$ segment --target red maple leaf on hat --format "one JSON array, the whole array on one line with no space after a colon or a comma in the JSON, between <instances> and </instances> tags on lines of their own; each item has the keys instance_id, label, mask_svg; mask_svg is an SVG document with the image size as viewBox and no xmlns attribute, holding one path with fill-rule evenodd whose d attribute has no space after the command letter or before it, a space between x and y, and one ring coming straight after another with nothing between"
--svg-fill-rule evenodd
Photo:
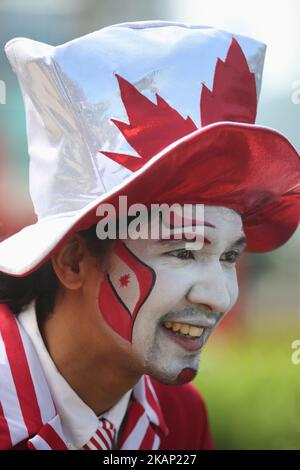
<instances>
[{"instance_id":1,"label":"red maple leaf on hat","mask_svg":"<svg viewBox=\"0 0 300 470\"><path fill-rule=\"evenodd\" d=\"M177 140L197 130L197 126L189 116L183 117L163 99L160 95L156 94L156 104L143 95L136 87L116 73L122 100L127 112L129 124L115 119L110 120L116 125L127 141L136 151L139 156L103 151L101 153L134 172L141 168L144 164L166 147ZM250 72L248 64L243 52L236 39L232 39L225 61L218 58L214 74L213 87L211 91L203 83L200 101L201 122L203 126L222 121L231 121L249 123L255 123L257 100L255 74Z\"/></svg>"},{"instance_id":2,"label":"red maple leaf on hat","mask_svg":"<svg viewBox=\"0 0 300 470\"><path fill-rule=\"evenodd\" d=\"M203 84L200 100L201 118L202 127L220 121L228 121L248 123L255 123L257 108L257 100L255 74L250 72L247 61L240 46L237 41L233 38L226 58L224 62L218 58L215 70L212 92Z\"/></svg>"}]
</instances>

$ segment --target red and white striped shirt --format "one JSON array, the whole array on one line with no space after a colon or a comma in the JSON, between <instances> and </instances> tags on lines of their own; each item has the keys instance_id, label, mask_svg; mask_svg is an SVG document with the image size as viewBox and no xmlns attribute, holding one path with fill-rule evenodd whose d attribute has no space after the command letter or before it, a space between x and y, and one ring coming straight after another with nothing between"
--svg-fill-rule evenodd
<instances>
[{"instance_id":1,"label":"red and white striped shirt","mask_svg":"<svg viewBox=\"0 0 300 470\"><path fill-rule=\"evenodd\" d=\"M49 373L45 374L41 361L41 356L45 359L47 351L38 347L38 351L26 331L35 314L31 312L20 317L19 322L5 305L0 305L0 312L0 449L9 449L26 440L29 448L42 450L75 448L95 450L107 448L108 437L114 441L128 405L129 395L130 399L124 428L118 444L114 442L113 446L122 449L158 449L161 437L166 436L168 431L162 415L156 394L149 377L143 375L132 391L128 392L114 407L102 416L105 420L99 420L94 413L95 426L85 428L85 420L79 425L76 417L74 421L66 419L68 412L74 413L76 408L67 409L70 404L66 398L74 397L72 390L57 370L58 394L52 394L55 387L55 382L49 381ZM93 412L78 398L75 403L79 404L78 413L79 418L86 416L91 417ZM61 402L57 401L61 384L67 386ZM110 426L115 429L112 434ZM53 385L50 391L49 382Z\"/></svg>"},{"instance_id":2,"label":"red and white striped shirt","mask_svg":"<svg viewBox=\"0 0 300 470\"><path fill-rule=\"evenodd\" d=\"M56 367L44 343L38 327L34 305L32 303L27 309L18 316L18 320L30 338L37 352L40 361L56 408L61 420L62 428L70 449L80 449L94 436L99 426L99 418L104 418L114 426L117 435L128 406L131 390L126 393L115 406L98 418L94 411L84 403L63 377Z\"/></svg>"}]
</instances>

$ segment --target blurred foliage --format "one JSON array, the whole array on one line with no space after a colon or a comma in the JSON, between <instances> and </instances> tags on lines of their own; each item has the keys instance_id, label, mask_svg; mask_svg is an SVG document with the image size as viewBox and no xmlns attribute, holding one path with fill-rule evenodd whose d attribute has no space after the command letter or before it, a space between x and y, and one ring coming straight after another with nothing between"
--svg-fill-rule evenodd
<instances>
[{"instance_id":1,"label":"blurred foliage","mask_svg":"<svg viewBox=\"0 0 300 470\"><path fill-rule=\"evenodd\" d=\"M300 449L300 428L299 424L300 412L300 365L293 365L291 359L292 351L291 344L297 338L297 329L293 330L277 332L259 331L256 335L250 334L238 333L223 335L215 335L201 357L200 372L195 381L203 396L207 405L212 433L218 449Z\"/></svg>"}]
</instances>

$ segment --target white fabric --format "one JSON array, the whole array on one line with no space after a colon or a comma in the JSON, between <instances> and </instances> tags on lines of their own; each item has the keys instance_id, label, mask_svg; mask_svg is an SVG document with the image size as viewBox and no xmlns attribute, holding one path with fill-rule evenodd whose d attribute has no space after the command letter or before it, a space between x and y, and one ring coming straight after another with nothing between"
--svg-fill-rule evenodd
<instances>
[{"instance_id":1,"label":"white fabric","mask_svg":"<svg viewBox=\"0 0 300 470\"><path fill-rule=\"evenodd\" d=\"M36 350L32 346L31 341L21 325L17 323L22 342L25 350L26 356L28 360L28 365L33 383L37 401L40 409L42 421L44 424L48 422L55 416L55 408L53 404L50 405L51 401L51 397L48 385L44 375L40 373L42 369Z\"/></svg>"},{"instance_id":2,"label":"white fabric","mask_svg":"<svg viewBox=\"0 0 300 470\"><path fill-rule=\"evenodd\" d=\"M30 440L30 441L36 450L48 450L46 451L52 450L51 448L45 440L41 437L37 435L36 437Z\"/></svg>"},{"instance_id":3,"label":"white fabric","mask_svg":"<svg viewBox=\"0 0 300 470\"><path fill-rule=\"evenodd\" d=\"M0 388L1 405L3 410L4 415L7 419L12 443L14 445L28 437L28 432L23 417L15 385L6 352L5 344L0 333L0 369L1 371Z\"/></svg>"},{"instance_id":4,"label":"white fabric","mask_svg":"<svg viewBox=\"0 0 300 470\"><path fill-rule=\"evenodd\" d=\"M53 450L52 445L52 439L48 437L46 432L46 437L44 438L39 434L30 439L29 440L29 441L33 446L36 450ZM60 417L57 415L47 423L47 427L52 428L53 433L55 434L57 438L61 439L64 442L65 437L62 429Z\"/></svg>"},{"instance_id":5,"label":"white fabric","mask_svg":"<svg viewBox=\"0 0 300 470\"><path fill-rule=\"evenodd\" d=\"M135 427L124 443L122 447L122 450L126 450L139 449L140 446L144 438L148 428L149 422L149 421L146 414L144 413L140 418L137 423Z\"/></svg>"},{"instance_id":6,"label":"white fabric","mask_svg":"<svg viewBox=\"0 0 300 470\"><path fill-rule=\"evenodd\" d=\"M251 71L255 74L257 90L259 96L266 46L261 42L248 37L207 26L168 22L145 21L113 25L55 47L25 38L14 38L5 45L5 52L18 78L25 103L28 143L30 158L30 193L39 219L68 211L80 210L98 197L115 187L131 175L131 171L101 154L101 150L135 155L130 145L111 122L111 117L126 122L128 118L124 107L115 73L119 74L139 89L146 97L155 102L157 93L182 116L188 116L201 128L199 105L202 82L211 90L217 59L224 60L233 37L237 40L243 51Z\"/></svg>"},{"instance_id":7,"label":"white fabric","mask_svg":"<svg viewBox=\"0 0 300 470\"><path fill-rule=\"evenodd\" d=\"M31 304L25 311L20 314L18 318L23 327L32 341L41 362L58 414L60 415L63 432L67 439L69 448L80 449L93 437L98 427L99 419L90 407L86 405L70 386L57 369L46 348L38 327L34 306ZM120 400L117 404L101 416L112 422L118 432L127 409L131 390L129 390Z\"/></svg>"},{"instance_id":8,"label":"white fabric","mask_svg":"<svg viewBox=\"0 0 300 470\"><path fill-rule=\"evenodd\" d=\"M56 47L24 38L14 38L6 44L5 51L19 81L25 104L30 165L30 192L39 221L0 244L0 271L16 276L28 273L42 261L83 215L94 209L116 190L141 177L155 162L155 157L142 168L133 174L130 170L106 157L101 151L108 151L134 155L137 154L110 119L114 118L127 122L128 118L120 93L115 72L130 81L146 97L156 103L156 92L184 117L189 116L201 128L199 102L202 83L211 88L218 58L224 60L233 36L239 42L251 71L255 74L258 96L260 89L266 45L254 39L205 26L163 21L147 21L113 25ZM187 140L186 136L177 141L176 145ZM160 156L167 152L164 148Z\"/></svg>"}]
</instances>

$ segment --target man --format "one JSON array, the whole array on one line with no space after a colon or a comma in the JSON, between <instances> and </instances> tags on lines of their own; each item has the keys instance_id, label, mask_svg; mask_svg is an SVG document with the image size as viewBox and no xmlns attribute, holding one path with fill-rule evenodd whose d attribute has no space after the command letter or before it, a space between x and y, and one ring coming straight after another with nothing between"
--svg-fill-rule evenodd
<instances>
[{"instance_id":1,"label":"man","mask_svg":"<svg viewBox=\"0 0 300 470\"><path fill-rule=\"evenodd\" d=\"M248 251L263 252L277 248L288 240L297 227L299 216L299 156L290 143L276 131L254 125L265 47L255 40L206 27L164 22L143 22L112 26L55 48L26 39L13 39L6 46L6 53L19 79L25 102L31 163L30 188L38 220L0 245L1 297L0 325L2 374L0 435L1 448L59 449L213 449L204 403L196 390L190 383L197 373L199 354L211 333L234 304L238 293L235 264L247 242ZM109 241L99 240L105 208L114 208L120 225L125 215L128 231L133 210L154 203L189 207L191 212L187 217L176 214L169 220L170 236L157 239L113 236ZM187 226L200 228L190 243L184 230L178 240L174 233ZM198 205L204 205L203 216L193 216ZM127 196L128 211L122 206L120 196ZM149 234L145 218L140 228Z\"/></svg>"}]
</instances>

